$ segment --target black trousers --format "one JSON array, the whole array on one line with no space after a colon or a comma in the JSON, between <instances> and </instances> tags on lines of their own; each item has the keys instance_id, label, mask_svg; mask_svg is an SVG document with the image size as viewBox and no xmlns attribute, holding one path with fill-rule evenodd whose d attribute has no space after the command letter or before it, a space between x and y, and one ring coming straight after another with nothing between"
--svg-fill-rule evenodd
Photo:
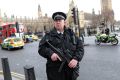
<instances>
[{"instance_id":1,"label":"black trousers","mask_svg":"<svg viewBox=\"0 0 120 80\"><path fill-rule=\"evenodd\" d=\"M61 72L58 72L59 68L60 67L46 67L47 79L48 80L72 80L73 73L72 69L71 69L68 67L64 66Z\"/></svg>"}]
</instances>

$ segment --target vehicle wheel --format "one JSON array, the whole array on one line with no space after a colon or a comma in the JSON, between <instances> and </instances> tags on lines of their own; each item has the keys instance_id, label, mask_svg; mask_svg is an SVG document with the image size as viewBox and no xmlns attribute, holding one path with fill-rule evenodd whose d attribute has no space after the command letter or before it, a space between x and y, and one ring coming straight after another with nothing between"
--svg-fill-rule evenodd
<instances>
[{"instance_id":1,"label":"vehicle wheel","mask_svg":"<svg viewBox=\"0 0 120 80\"><path fill-rule=\"evenodd\" d=\"M19 49L23 49L24 47L23 46Z\"/></svg>"},{"instance_id":2,"label":"vehicle wheel","mask_svg":"<svg viewBox=\"0 0 120 80\"><path fill-rule=\"evenodd\" d=\"M8 47L7 49L10 51L11 49Z\"/></svg>"},{"instance_id":3,"label":"vehicle wheel","mask_svg":"<svg viewBox=\"0 0 120 80\"><path fill-rule=\"evenodd\" d=\"M95 43L96 45L100 45L101 42L96 39L95 38Z\"/></svg>"},{"instance_id":4,"label":"vehicle wheel","mask_svg":"<svg viewBox=\"0 0 120 80\"><path fill-rule=\"evenodd\" d=\"M5 49L2 47L1 45L1 49Z\"/></svg>"},{"instance_id":5,"label":"vehicle wheel","mask_svg":"<svg viewBox=\"0 0 120 80\"><path fill-rule=\"evenodd\" d=\"M115 39L111 41L112 46L113 45L117 45L118 43L118 39L114 38Z\"/></svg>"}]
</instances>

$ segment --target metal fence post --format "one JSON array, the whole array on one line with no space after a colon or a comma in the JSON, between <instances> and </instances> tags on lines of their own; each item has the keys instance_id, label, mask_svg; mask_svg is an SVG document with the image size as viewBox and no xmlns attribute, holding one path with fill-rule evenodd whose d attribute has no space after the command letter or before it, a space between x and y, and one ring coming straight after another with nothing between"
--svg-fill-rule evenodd
<instances>
[{"instance_id":1,"label":"metal fence post","mask_svg":"<svg viewBox=\"0 0 120 80\"><path fill-rule=\"evenodd\" d=\"M34 71L34 67L26 65L24 68L25 76L25 80L36 80L35 74Z\"/></svg>"},{"instance_id":2,"label":"metal fence post","mask_svg":"<svg viewBox=\"0 0 120 80\"><path fill-rule=\"evenodd\" d=\"M9 66L8 58L1 58L3 71L4 79L5 80L12 80L12 78Z\"/></svg>"}]
</instances>

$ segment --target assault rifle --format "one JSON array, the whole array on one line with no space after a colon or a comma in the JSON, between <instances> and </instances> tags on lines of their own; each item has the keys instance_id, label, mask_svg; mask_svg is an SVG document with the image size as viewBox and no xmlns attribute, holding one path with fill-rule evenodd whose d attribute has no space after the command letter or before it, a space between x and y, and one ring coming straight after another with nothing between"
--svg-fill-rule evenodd
<instances>
[{"instance_id":1,"label":"assault rifle","mask_svg":"<svg viewBox=\"0 0 120 80\"><path fill-rule=\"evenodd\" d=\"M55 48L52 44L51 45L47 39L46 43L50 46L50 48L56 52L56 53L60 58L62 62L62 63L58 71L59 72L62 70L63 66L66 62L69 63L72 58L72 57L69 50L68 49L64 51L64 54L59 48ZM73 69L73 79L71 80L76 80L76 79L79 75L79 68L78 70L79 66L78 65L74 68Z\"/></svg>"}]
</instances>

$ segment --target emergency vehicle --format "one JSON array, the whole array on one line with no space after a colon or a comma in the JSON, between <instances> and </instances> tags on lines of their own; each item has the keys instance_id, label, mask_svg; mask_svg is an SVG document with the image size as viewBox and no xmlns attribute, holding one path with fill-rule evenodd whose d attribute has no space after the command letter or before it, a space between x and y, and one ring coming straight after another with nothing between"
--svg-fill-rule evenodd
<instances>
[{"instance_id":1,"label":"emergency vehicle","mask_svg":"<svg viewBox=\"0 0 120 80\"><path fill-rule=\"evenodd\" d=\"M15 36L19 36L20 37L23 33L24 35L24 25L22 23L14 22L9 22L5 23L4 22L1 26L0 24L0 45L4 39L8 37Z\"/></svg>"}]
</instances>

